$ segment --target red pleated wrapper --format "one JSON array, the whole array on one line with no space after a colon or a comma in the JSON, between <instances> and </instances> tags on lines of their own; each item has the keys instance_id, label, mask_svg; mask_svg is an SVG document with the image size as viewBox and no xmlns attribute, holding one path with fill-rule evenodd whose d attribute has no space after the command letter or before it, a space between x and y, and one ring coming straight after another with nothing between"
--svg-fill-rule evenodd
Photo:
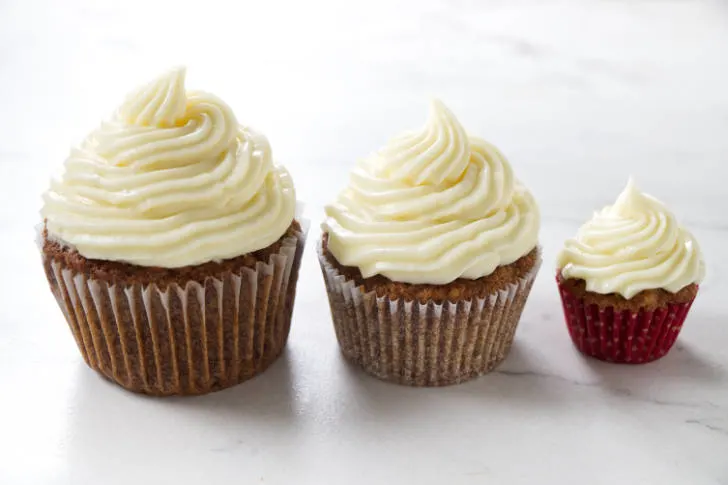
<instances>
[{"instance_id":1,"label":"red pleated wrapper","mask_svg":"<svg viewBox=\"0 0 728 485\"><path fill-rule=\"evenodd\" d=\"M687 302L672 304L655 309L641 309L637 312L626 310L617 310L609 305L605 307L595 304L585 304L584 299L576 297L556 279L562 301L565 319L572 340L577 349L586 355L607 362L631 364L641 364L654 361L666 355L674 344L682 327L694 299Z\"/></svg>"}]
</instances>

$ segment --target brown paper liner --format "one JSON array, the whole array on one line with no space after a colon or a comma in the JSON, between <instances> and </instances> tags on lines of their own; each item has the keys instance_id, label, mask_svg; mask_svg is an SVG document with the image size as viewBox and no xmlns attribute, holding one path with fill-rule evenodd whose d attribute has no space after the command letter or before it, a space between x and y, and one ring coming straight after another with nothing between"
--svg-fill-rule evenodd
<instances>
[{"instance_id":1,"label":"brown paper liner","mask_svg":"<svg viewBox=\"0 0 728 485\"><path fill-rule=\"evenodd\" d=\"M333 322L339 344L345 357L362 367L366 372L380 379L410 386L445 386L464 382L491 371L503 361L509 352L522 311L540 265L540 260L526 276L506 289L495 292L487 297L441 303L430 301L423 303L377 296L374 291L366 292L363 287L357 287L353 280L348 280L328 262L319 243L318 254L328 294Z\"/></svg>"},{"instance_id":2,"label":"brown paper liner","mask_svg":"<svg viewBox=\"0 0 728 485\"><path fill-rule=\"evenodd\" d=\"M50 260L49 283L86 363L103 376L131 391L154 395L197 395L230 387L261 373L282 353L289 333L299 269L306 236L305 230L292 237L285 239L279 252L271 256L268 263L258 262L255 268L245 268L206 278L204 282L189 281L185 284L172 284L163 290L155 285L132 284L124 286L93 279L64 267L59 261Z\"/></svg>"}]
</instances>

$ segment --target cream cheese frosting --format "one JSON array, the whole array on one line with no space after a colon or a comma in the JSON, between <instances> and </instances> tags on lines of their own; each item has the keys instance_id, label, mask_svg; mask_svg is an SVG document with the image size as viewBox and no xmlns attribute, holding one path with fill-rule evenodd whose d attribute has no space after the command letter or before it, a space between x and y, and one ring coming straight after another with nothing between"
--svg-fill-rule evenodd
<instances>
[{"instance_id":1,"label":"cream cheese frosting","mask_svg":"<svg viewBox=\"0 0 728 485\"><path fill-rule=\"evenodd\" d=\"M558 265L564 278L584 279L588 291L604 294L617 293L628 299L643 290L663 289L674 293L691 284L701 282L704 277L705 269L701 250L693 235L680 225L673 214L660 201L639 191L631 178L627 185L614 204L599 211L579 229L575 238L567 240L564 248L558 256Z\"/></svg>"},{"instance_id":2,"label":"cream cheese frosting","mask_svg":"<svg viewBox=\"0 0 728 485\"><path fill-rule=\"evenodd\" d=\"M239 124L230 107L216 96L202 91L185 91L185 68L176 68L132 93L110 119L89 135L66 159L62 176L52 181L41 212L50 235L76 248L83 257L125 262L137 265L174 268L230 258L267 247L283 235L293 220L296 202L295 190L289 172L273 163L270 145L262 134Z\"/></svg>"},{"instance_id":3,"label":"cream cheese frosting","mask_svg":"<svg viewBox=\"0 0 728 485\"><path fill-rule=\"evenodd\" d=\"M538 206L528 190L516 180L508 162L496 147L481 139L469 136L455 117L439 100L431 103L429 119L423 129L396 137L377 153L360 161L353 170L349 183L334 203L326 207L326 219L321 228L328 234L328 249L342 265L358 267L364 277L380 274L394 281L408 283L447 284L458 278L475 279L491 274L498 266L514 262L536 248L540 221Z\"/></svg>"}]
</instances>

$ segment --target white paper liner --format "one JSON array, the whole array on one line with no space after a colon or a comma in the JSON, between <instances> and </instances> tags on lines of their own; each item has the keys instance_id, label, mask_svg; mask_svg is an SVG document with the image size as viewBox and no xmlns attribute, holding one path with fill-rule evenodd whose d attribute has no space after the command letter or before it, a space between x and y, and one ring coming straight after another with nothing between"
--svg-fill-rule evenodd
<instances>
[{"instance_id":1,"label":"white paper liner","mask_svg":"<svg viewBox=\"0 0 728 485\"><path fill-rule=\"evenodd\" d=\"M423 303L377 296L375 291L366 292L363 286L357 286L353 280L348 280L324 256L321 240L317 250L328 294L335 331L342 351L347 358L361 366L367 372L380 379L413 386L440 386L461 383L491 371L504 360L510 349L523 308L541 263L540 257L530 272L517 282L486 297L452 302L438 303L434 301Z\"/></svg>"},{"instance_id":2,"label":"white paper liner","mask_svg":"<svg viewBox=\"0 0 728 485\"><path fill-rule=\"evenodd\" d=\"M183 395L202 394L234 385L262 372L281 354L289 333L299 268L310 222L297 218L302 230L293 237L283 239L281 249L266 262L258 262L255 268L241 268L235 272L205 279L204 283L190 281L161 288L154 284L113 284L89 278L43 256L49 283L87 364L104 376L130 390L157 395Z\"/></svg>"}]
</instances>

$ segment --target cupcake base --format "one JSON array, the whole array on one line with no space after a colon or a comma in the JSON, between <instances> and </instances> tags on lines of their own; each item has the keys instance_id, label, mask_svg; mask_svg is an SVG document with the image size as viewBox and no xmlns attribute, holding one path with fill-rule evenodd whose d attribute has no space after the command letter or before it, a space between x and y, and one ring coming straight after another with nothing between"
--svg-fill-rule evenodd
<instances>
[{"instance_id":1,"label":"cupcake base","mask_svg":"<svg viewBox=\"0 0 728 485\"><path fill-rule=\"evenodd\" d=\"M43 235L42 247L43 261L48 281L86 363L104 377L131 391L160 396L202 394L230 387L261 373L281 354L288 337L305 234L295 220L286 234L269 248L226 261L179 269L142 268L122 263L89 260Z\"/></svg>"},{"instance_id":2,"label":"cupcake base","mask_svg":"<svg viewBox=\"0 0 728 485\"><path fill-rule=\"evenodd\" d=\"M697 285L692 285L675 295L664 292L652 294L644 292L632 301L623 299L615 295L600 295L587 292L572 280L565 280L557 273L557 280L567 326L574 345L583 354L606 362L630 364L641 364L654 361L666 355L674 345L695 297L697 293Z\"/></svg>"},{"instance_id":3,"label":"cupcake base","mask_svg":"<svg viewBox=\"0 0 728 485\"><path fill-rule=\"evenodd\" d=\"M341 267L325 249L326 238L318 246L319 258L327 289L333 322L339 344L345 357L379 379L409 386L445 386L464 382L491 371L503 361L509 352L523 308L540 264L540 250L536 249L528 257L528 263L520 262L520 272L503 271L502 276L515 276L512 281L504 282L500 288L486 291L479 287L481 282L472 283L469 297L453 301L439 301L421 296L437 294L433 288L412 288L413 293L419 297L407 298L396 293L378 295L376 287L367 290L367 282L359 281L345 267ZM455 285L450 289L441 288L446 296ZM460 287L458 294L469 293Z\"/></svg>"}]
</instances>

